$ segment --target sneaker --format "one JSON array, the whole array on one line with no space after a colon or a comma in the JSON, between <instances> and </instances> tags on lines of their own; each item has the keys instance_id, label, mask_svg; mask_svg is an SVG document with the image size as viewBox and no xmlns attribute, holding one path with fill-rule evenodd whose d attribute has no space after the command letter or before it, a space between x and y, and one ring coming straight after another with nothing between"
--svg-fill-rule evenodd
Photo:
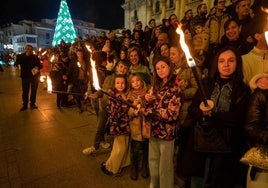
<instances>
[{"instance_id":1,"label":"sneaker","mask_svg":"<svg viewBox=\"0 0 268 188\"><path fill-rule=\"evenodd\" d=\"M95 147L93 146L86 148L81 152L85 155L90 155L95 153L96 151Z\"/></svg>"},{"instance_id":2,"label":"sneaker","mask_svg":"<svg viewBox=\"0 0 268 188\"><path fill-rule=\"evenodd\" d=\"M100 143L100 146L105 149L107 149L111 146L110 145L108 142L104 142L104 141Z\"/></svg>"}]
</instances>

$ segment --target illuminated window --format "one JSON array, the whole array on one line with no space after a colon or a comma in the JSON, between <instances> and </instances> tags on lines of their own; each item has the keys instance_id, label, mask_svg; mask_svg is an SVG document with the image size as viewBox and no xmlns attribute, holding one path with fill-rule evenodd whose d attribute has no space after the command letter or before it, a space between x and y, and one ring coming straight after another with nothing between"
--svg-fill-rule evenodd
<instances>
[{"instance_id":1,"label":"illuminated window","mask_svg":"<svg viewBox=\"0 0 268 188\"><path fill-rule=\"evenodd\" d=\"M36 39L33 37L26 37L26 42L29 43L36 43Z\"/></svg>"}]
</instances>

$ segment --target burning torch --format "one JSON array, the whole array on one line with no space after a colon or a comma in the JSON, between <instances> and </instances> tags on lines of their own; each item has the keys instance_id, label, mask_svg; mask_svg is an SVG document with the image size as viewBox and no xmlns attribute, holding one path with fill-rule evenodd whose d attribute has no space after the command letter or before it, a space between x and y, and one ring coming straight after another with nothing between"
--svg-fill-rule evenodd
<instances>
[{"instance_id":1,"label":"burning torch","mask_svg":"<svg viewBox=\"0 0 268 188\"><path fill-rule=\"evenodd\" d=\"M189 48L186 43L185 40L184 33L181 27L183 25L179 24L177 30L176 28L176 33L180 35L180 44L185 54L188 66L190 67L193 73L195 79L198 85L198 87L201 93L203 100L203 101L200 105L200 109L203 111L210 111L214 106L214 104L212 100L208 100L203 86L200 78L198 74L196 64L194 59L191 55Z\"/></svg>"},{"instance_id":2,"label":"burning torch","mask_svg":"<svg viewBox=\"0 0 268 188\"><path fill-rule=\"evenodd\" d=\"M110 97L114 98L114 99L123 103L135 109L137 109L137 107L129 102L124 100L123 99L111 94L111 93L108 92L102 89L99 85L98 75L97 72L95 62L90 55L90 60L92 69L93 83L94 88L98 91L102 92L104 94L109 96ZM91 54L91 50L89 46L87 44L86 47Z\"/></svg>"},{"instance_id":3,"label":"burning torch","mask_svg":"<svg viewBox=\"0 0 268 188\"><path fill-rule=\"evenodd\" d=\"M84 96L83 95L82 93L78 93L63 91L59 91L53 90L52 84L52 80L50 76L47 76L47 92L51 94L54 93L59 94L74 95L80 95ZM53 54L51 58L50 57L50 62L53 63L55 59L55 57Z\"/></svg>"}]
</instances>

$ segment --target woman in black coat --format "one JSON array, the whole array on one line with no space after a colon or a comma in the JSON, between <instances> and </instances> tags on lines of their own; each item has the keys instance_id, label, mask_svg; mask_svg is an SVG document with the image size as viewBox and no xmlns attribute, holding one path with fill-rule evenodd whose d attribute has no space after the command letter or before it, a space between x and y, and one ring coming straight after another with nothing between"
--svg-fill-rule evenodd
<instances>
[{"instance_id":1,"label":"woman in black coat","mask_svg":"<svg viewBox=\"0 0 268 188\"><path fill-rule=\"evenodd\" d=\"M181 153L178 158L177 174L190 178L191 188L197 187L199 188L208 186L214 188L218 187L225 188L230 188L234 187L238 180L241 173L239 170L239 160L244 151L243 125L250 95L250 88L243 83L242 62L241 57L237 51L231 47L224 47L216 54L215 59L212 65L211 73L210 77L202 81L207 98L213 101L214 105L211 110L203 111L200 109L200 105L204 99L200 92L197 92L188 110L188 115L183 126L182 130ZM211 142L218 151L210 152L203 152L195 150L194 143L197 138L194 133L194 128L198 122L202 129L211 130L216 130L212 135L207 135L213 137ZM201 137L197 143L206 140L207 136Z\"/></svg>"},{"instance_id":2,"label":"woman in black coat","mask_svg":"<svg viewBox=\"0 0 268 188\"><path fill-rule=\"evenodd\" d=\"M254 77L250 83L251 88L256 88L252 94L250 99L245 128L246 137L249 141L251 147L252 146L261 145L268 148L268 93L268 89L263 89L257 88ZM249 168L247 180L247 188L260 187L268 187L267 179L268 177L268 170L253 166ZM266 77L268 80L268 74L260 74L260 76L256 75L255 77ZM258 163L258 160L255 161Z\"/></svg>"}]
</instances>

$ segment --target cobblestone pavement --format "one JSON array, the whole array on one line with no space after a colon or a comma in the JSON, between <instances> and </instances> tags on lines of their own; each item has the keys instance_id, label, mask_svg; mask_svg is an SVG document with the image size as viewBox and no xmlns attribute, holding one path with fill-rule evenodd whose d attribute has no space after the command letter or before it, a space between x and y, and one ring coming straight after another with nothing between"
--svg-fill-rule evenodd
<instances>
[{"instance_id":1,"label":"cobblestone pavement","mask_svg":"<svg viewBox=\"0 0 268 188\"><path fill-rule=\"evenodd\" d=\"M138 188L149 187L149 179L143 179L141 176L137 181L133 181L129 178L130 168L126 168L122 173L120 177L114 177L103 174L100 169L101 162L105 161L109 155L109 150L102 150L94 156L85 156L81 153L82 149L93 144L94 135L96 128L96 116L91 112L86 112L80 113L76 107L57 109L56 104L56 95L45 92L40 82L37 98L38 109L33 110L29 109L22 112L19 111L22 103L21 94L21 81L19 77L19 70L14 67L4 67L4 73L0 74L0 102L1 106L0 111L0 188L101 188Z\"/></svg>"}]
</instances>

